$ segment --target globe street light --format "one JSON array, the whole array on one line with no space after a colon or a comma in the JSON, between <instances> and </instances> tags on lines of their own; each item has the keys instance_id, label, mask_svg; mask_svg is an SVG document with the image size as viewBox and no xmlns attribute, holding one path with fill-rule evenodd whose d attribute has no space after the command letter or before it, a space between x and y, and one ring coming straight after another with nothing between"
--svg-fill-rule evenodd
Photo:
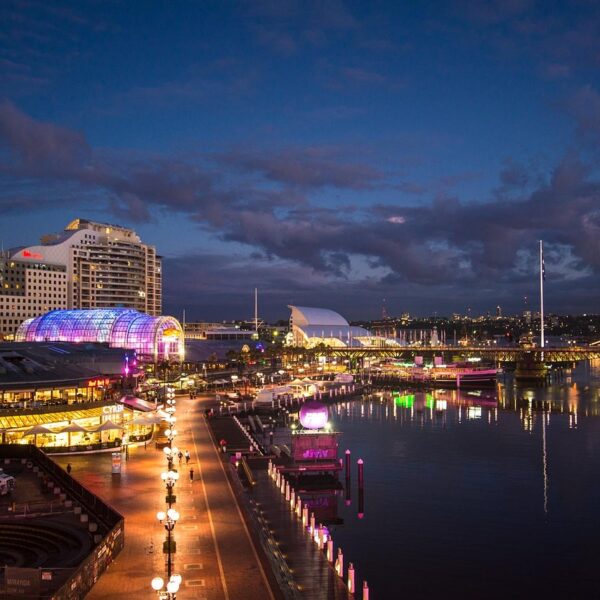
<instances>
[{"instance_id":1,"label":"globe street light","mask_svg":"<svg viewBox=\"0 0 600 600\"><path fill-rule=\"evenodd\" d=\"M159 600L175 600L177 591L179 590L181 584L182 578L179 574L173 574L170 578L165 587L165 581L159 576L153 578L151 582L151 586L158 594Z\"/></svg>"},{"instance_id":2,"label":"globe street light","mask_svg":"<svg viewBox=\"0 0 600 600\"><path fill-rule=\"evenodd\" d=\"M174 544L172 541L172 533L179 518L179 513L174 508L170 508L165 512L161 511L156 514L157 518L164 526L167 533L167 577L171 580L172 570L172 555L174 548Z\"/></svg>"}]
</instances>

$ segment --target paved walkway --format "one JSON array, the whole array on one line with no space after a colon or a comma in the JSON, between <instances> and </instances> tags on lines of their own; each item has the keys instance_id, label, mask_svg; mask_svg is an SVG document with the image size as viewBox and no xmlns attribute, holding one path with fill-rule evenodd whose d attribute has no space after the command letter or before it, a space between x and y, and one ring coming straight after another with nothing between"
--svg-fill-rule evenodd
<instances>
[{"instance_id":1,"label":"paved walkway","mask_svg":"<svg viewBox=\"0 0 600 600\"><path fill-rule=\"evenodd\" d=\"M275 600L265 572L250 537L219 456L212 443L203 414L205 400L177 397L177 446L184 451L189 450L192 456L189 464L180 465L180 478L175 489L177 500L175 507L180 512L180 519L175 528L174 537L177 543L173 572L182 574L183 580L177 600ZM128 600L152 597L151 580L156 574L165 578L166 568L162 547L165 531L154 515L165 508L165 488L159 474L167 468L164 453L155 449L153 443L129 448L129 459L123 462L121 475L111 475L111 453L68 457L58 456L54 459L64 467L68 461L74 466L71 474L123 514L125 518L125 547L115 562L101 577L88 596L89 600ZM194 482L190 481L189 469L194 469Z\"/></svg>"}]
</instances>

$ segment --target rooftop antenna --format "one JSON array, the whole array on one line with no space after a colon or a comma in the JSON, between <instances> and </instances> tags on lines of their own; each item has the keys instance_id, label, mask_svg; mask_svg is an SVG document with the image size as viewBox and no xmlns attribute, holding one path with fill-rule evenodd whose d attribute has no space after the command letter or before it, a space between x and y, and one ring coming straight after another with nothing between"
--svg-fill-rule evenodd
<instances>
[{"instance_id":1,"label":"rooftop antenna","mask_svg":"<svg viewBox=\"0 0 600 600\"><path fill-rule=\"evenodd\" d=\"M386 300L387 299L383 298L382 311L382 320L386 320L388 317L386 306Z\"/></svg>"},{"instance_id":2,"label":"rooftop antenna","mask_svg":"<svg viewBox=\"0 0 600 600\"><path fill-rule=\"evenodd\" d=\"M184 307L183 312L183 320L182 318L183 330L185 334L186 317L186 311Z\"/></svg>"}]
</instances>

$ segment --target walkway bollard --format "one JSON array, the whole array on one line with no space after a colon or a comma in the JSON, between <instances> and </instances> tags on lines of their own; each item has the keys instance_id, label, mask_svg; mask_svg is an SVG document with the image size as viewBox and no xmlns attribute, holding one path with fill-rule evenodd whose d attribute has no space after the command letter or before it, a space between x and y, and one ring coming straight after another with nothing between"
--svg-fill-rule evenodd
<instances>
[{"instance_id":1,"label":"walkway bollard","mask_svg":"<svg viewBox=\"0 0 600 600\"><path fill-rule=\"evenodd\" d=\"M289 502L290 500L291 495L290 494L290 486L288 482L286 482L285 489L285 500Z\"/></svg>"},{"instance_id":2,"label":"walkway bollard","mask_svg":"<svg viewBox=\"0 0 600 600\"><path fill-rule=\"evenodd\" d=\"M323 550L323 527L321 523L320 522L318 527L317 534L317 545L319 550Z\"/></svg>"},{"instance_id":3,"label":"walkway bollard","mask_svg":"<svg viewBox=\"0 0 600 600\"><path fill-rule=\"evenodd\" d=\"M358 486L359 490L363 489L364 487L364 463L362 459L358 459L357 463L358 467Z\"/></svg>"},{"instance_id":4,"label":"walkway bollard","mask_svg":"<svg viewBox=\"0 0 600 600\"><path fill-rule=\"evenodd\" d=\"M335 570L339 577L343 578L343 568L344 560L343 553L341 548L338 548L338 552L337 557L335 564Z\"/></svg>"},{"instance_id":5,"label":"walkway bollard","mask_svg":"<svg viewBox=\"0 0 600 600\"><path fill-rule=\"evenodd\" d=\"M346 480L348 481L351 477L351 465L350 467L351 452L348 448L345 452L345 472Z\"/></svg>"},{"instance_id":6,"label":"walkway bollard","mask_svg":"<svg viewBox=\"0 0 600 600\"><path fill-rule=\"evenodd\" d=\"M306 505L305 504L302 510L302 520L303 526L305 526L306 527L308 523L308 506Z\"/></svg>"},{"instance_id":7,"label":"walkway bollard","mask_svg":"<svg viewBox=\"0 0 600 600\"><path fill-rule=\"evenodd\" d=\"M312 535L315 529L315 516L313 512L311 512L310 518L310 522L309 533Z\"/></svg>"},{"instance_id":8,"label":"walkway bollard","mask_svg":"<svg viewBox=\"0 0 600 600\"><path fill-rule=\"evenodd\" d=\"M347 584L349 592L349 593L354 594L355 590L355 573L353 565L353 563L349 563L348 568L348 575Z\"/></svg>"},{"instance_id":9,"label":"walkway bollard","mask_svg":"<svg viewBox=\"0 0 600 600\"><path fill-rule=\"evenodd\" d=\"M290 495L290 509L293 511L295 507L295 491L296 490L292 489Z\"/></svg>"},{"instance_id":10,"label":"walkway bollard","mask_svg":"<svg viewBox=\"0 0 600 600\"><path fill-rule=\"evenodd\" d=\"M362 600L369 600L369 590L368 586L367 581L363 581L362 598Z\"/></svg>"},{"instance_id":11,"label":"walkway bollard","mask_svg":"<svg viewBox=\"0 0 600 600\"><path fill-rule=\"evenodd\" d=\"M333 540L330 538L327 542L327 558L328 562L332 563L333 561Z\"/></svg>"},{"instance_id":12,"label":"walkway bollard","mask_svg":"<svg viewBox=\"0 0 600 600\"><path fill-rule=\"evenodd\" d=\"M268 475L270 476L272 472L272 462L273 461L269 460L268 465Z\"/></svg>"}]
</instances>

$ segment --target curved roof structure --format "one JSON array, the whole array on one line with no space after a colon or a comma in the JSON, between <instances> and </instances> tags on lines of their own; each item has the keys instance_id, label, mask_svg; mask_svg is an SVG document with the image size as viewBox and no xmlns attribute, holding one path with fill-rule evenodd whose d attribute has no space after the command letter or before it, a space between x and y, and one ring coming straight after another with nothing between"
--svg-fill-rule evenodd
<instances>
[{"instance_id":1,"label":"curved roof structure","mask_svg":"<svg viewBox=\"0 0 600 600\"><path fill-rule=\"evenodd\" d=\"M329 309L310 307L303 307L288 305L292 312L291 317L291 322L299 327L314 326L336 327L337 326L348 327L350 323L339 314Z\"/></svg>"},{"instance_id":2,"label":"curved roof structure","mask_svg":"<svg viewBox=\"0 0 600 600\"><path fill-rule=\"evenodd\" d=\"M38 317L24 321L19 327L15 335L15 341L40 342L47 341L94 342L107 343L110 347L124 348L134 350L140 355L150 357L154 360L176 359L183 360L184 352L183 332L180 324L175 318L167 316L154 317L128 308L109 308L105 309L75 310L55 310Z\"/></svg>"},{"instance_id":3,"label":"curved roof structure","mask_svg":"<svg viewBox=\"0 0 600 600\"><path fill-rule=\"evenodd\" d=\"M292 312L290 319L293 341L296 346L312 347L322 344L335 347L344 347L361 346L370 344L373 336L364 328L356 326L350 326L346 319L339 314L329 309L309 307L301 307L288 305Z\"/></svg>"}]
</instances>

